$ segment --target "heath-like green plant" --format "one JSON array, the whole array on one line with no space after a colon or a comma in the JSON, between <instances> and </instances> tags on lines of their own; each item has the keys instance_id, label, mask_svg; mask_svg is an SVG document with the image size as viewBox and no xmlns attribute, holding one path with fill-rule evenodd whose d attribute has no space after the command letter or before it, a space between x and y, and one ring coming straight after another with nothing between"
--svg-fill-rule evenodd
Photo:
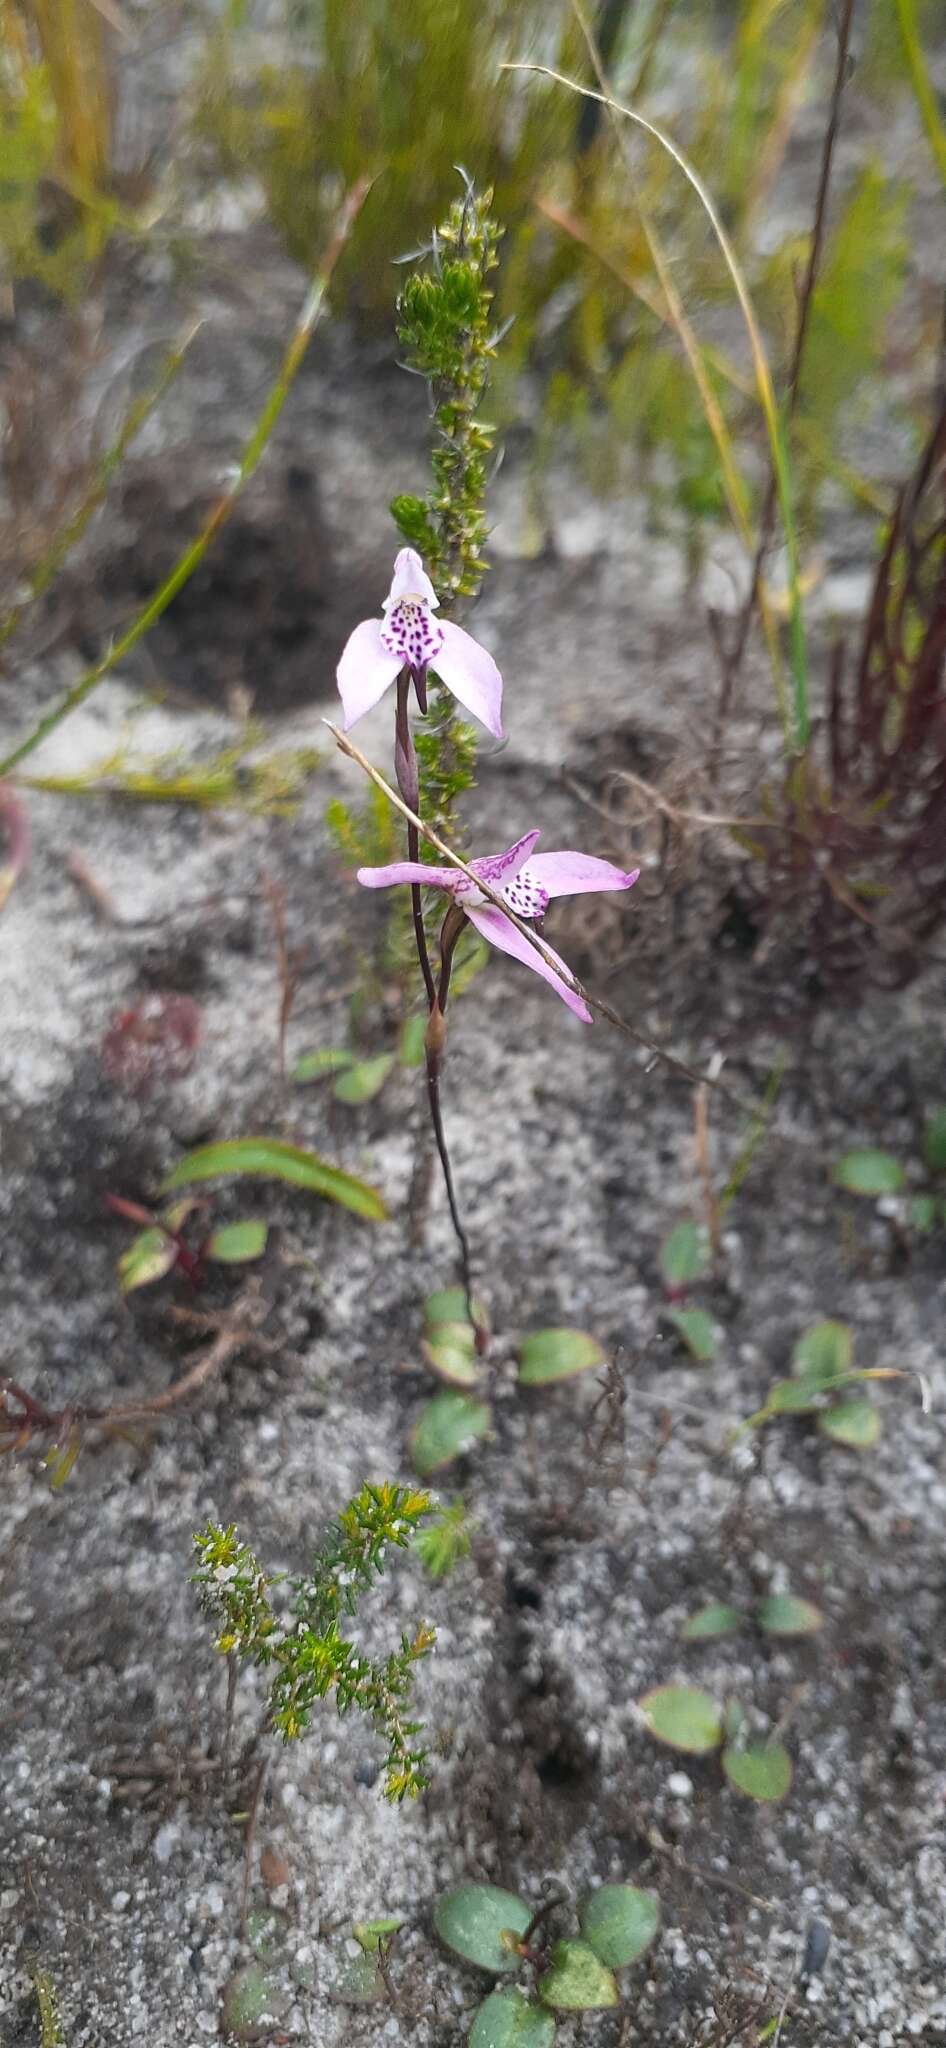
<instances>
[{"instance_id":1,"label":"heath-like green plant","mask_svg":"<svg viewBox=\"0 0 946 2048\"><path fill-rule=\"evenodd\" d=\"M433 1512L425 1527L419 1530L414 1540L414 1549L428 1573L435 1579L446 1578L470 1552L473 1526L461 1497L456 1501Z\"/></svg>"},{"instance_id":2,"label":"heath-like green plant","mask_svg":"<svg viewBox=\"0 0 946 2048\"><path fill-rule=\"evenodd\" d=\"M214 1647L221 1655L266 1671L268 1683L267 1725L287 1743L305 1734L317 1703L332 1693L340 1716L353 1708L369 1717L387 1745L384 1792L392 1803L416 1795L427 1785L427 1754L419 1738L421 1725L408 1717L414 1666L434 1647L434 1631L423 1622L382 1663L372 1661L341 1633L342 1620L355 1614L361 1599L385 1570L390 1549L406 1549L431 1507L428 1494L389 1483L365 1483L340 1514L335 1530L304 1575L290 1578L291 1604L277 1613L269 1594L280 1578L265 1572L252 1550L239 1539L234 1527L211 1524L193 1536L199 1566L191 1576L216 1630Z\"/></svg>"}]
</instances>

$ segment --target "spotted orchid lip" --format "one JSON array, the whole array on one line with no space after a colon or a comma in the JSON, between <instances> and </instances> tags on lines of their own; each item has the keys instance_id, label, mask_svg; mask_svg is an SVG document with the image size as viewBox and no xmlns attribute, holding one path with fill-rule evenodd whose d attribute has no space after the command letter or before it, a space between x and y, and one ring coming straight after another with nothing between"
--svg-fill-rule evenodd
<instances>
[{"instance_id":1,"label":"spotted orchid lip","mask_svg":"<svg viewBox=\"0 0 946 2048\"><path fill-rule=\"evenodd\" d=\"M387 614L380 630L381 645L390 653L398 654L402 665L415 669L435 664L444 642L444 627L432 617L428 606L422 597L405 597L400 599Z\"/></svg>"}]
</instances>

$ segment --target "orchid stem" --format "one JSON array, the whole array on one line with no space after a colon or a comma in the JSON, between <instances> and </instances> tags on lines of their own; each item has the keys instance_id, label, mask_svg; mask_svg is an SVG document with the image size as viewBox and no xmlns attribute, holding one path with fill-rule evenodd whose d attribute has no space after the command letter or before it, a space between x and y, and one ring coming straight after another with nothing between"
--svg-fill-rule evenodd
<instances>
[{"instance_id":1,"label":"orchid stem","mask_svg":"<svg viewBox=\"0 0 946 2048\"><path fill-rule=\"evenodd\" d=\"M411 887L412 918L419 962L424 980L429 1009L433 1008L437 998L427 945L424 925L420 885L414 883ZM416 827L408 826L408 858L412 861L419 861L419 840Z\"/></svg>"},{"instance_id":2,"label":"orchid stem","mask_svg":"<svg viewBox=\"0 0 946 2048\"><path fill-rule=\"evenodd\" d=\"M408 697L411 681L411 670L403 669L397 682L395 733L395 765L397 782L406 803L414 810L418 808L419 792L416 756L408 720ZM426 992L428 1009L432 1010L436 1000L436 990L425 933L420 885L411 884L411 901L415 943ZM409 821L407 833L409 861L416 862L420 859L418 827Z\"/></svg>"},{"instance_id":3,"label":"orchid stem","mask_svg":"<svg viewBox=\"0 0 946 2048\"><path fill-rule=\"evenodd\" d=\"M478 1331L473 1305L471 1266L469 1243L459 1212L443 1124L440 1097L441 1056L439 1052L426 1052L427 1092L431 1118L446 1191L451 1220L459 1248L462 1283L466 1297L467 1313L472 1327Z\"/></svg>"},{"instance_id":4,"label":"orchid stem","mask_svg":"<svg viewBox=\"0 0 946 2048\"><path fill-rule=\"evenodd\" d=\"M473 1307L469 1242L459 1212L440 1104L440 1074L444 1030L443 1017L448 995L453 949L461 924L443 941L439 987L435 983L424 926L420 884L411 884L412 915L416 947L427 996L429 1021L425 1052L428 1104L452 1222L459 1249L462 1281L469 1320L481 1341ZM406 807L417 812L419 802L417 763L408 717L408 698L413 672L406 667L398 677L395 722L395 766L397 783ZM408 816L407 827L408 859L413 862L419 861L419 825Z\"/></svg>"}]
</instances>

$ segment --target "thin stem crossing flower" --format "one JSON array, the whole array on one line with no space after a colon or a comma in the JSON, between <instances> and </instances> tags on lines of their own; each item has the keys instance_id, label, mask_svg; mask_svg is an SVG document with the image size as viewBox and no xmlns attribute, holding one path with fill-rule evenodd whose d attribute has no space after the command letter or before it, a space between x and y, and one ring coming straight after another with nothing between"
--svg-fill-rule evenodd
<instances>
[{"instance_id":1,"label":"thin stem crossing flower","mask_svg":"<svg viewBox=\"0 0 946 2048\"><path fill-rule=\"evenodd\" d=\"M624 872L608 861L573 850L534 854L540 834L536 828L503 853L470 861L472 871L501 895L513 913L524 921L540 921L553 897L627 889L638 879L639 870ZM381 888L403 884L441 888L489 943L523 963L545 980L580 1019L592 1023L591 1011L569 984L567 964L544 941L548 960L529 943L499 908L489 902L463 872L451 867L437 867L411 860L380 867L361 867L356 878L366 888Z\"/></svg>"},{"instance_id":2,"label":"thin stem crossing flower","mask_svg":"<svg viewBox=\"0 0 946 2048\"><path fill-rule=\"evenodd\" d=\"M378 702L396 678L406 671L413 680L420 711L427 711L426 678L430 667L459 703L496 737L501 739L502 676L493 658L472 636L451 621L434 617L440 602L416 550L404 547L396 557L390 590L382 608L384 618L364 620L351 634L338 663L337 677L346 731Z\"/></svg>"}]
</instances>

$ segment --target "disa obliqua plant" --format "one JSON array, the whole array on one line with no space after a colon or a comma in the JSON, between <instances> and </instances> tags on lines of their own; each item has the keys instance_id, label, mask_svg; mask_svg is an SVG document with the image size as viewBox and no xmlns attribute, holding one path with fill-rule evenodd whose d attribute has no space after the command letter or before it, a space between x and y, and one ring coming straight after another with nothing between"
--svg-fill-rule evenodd
<instances>
[{"instance_id":1,"label":"disa obliqua plant","mask_svg":"<svg viewBox=\"0 0 946 2048\"><path fill-rule=\"evenodd\" d=\"M492 654L450 614L455 605L476 595L484 571L485 491L492 432L478 413L497 339L492 328L490 283L499 232L489 213L490 194L478 197L466 180L465 189L398 298L398 335L409 367L425 376L431 392L434 430L433 487L427 499L398 497L391 509L405 544L395 555L391 583L376 616L357 624L341 654L336 675L343 708L339 743L373 773L345 733L392 692L394 769L399 795L380 784L406 818L406 858L357 868L357 881L367 889L409 890L413 939L426 999L424 1049L429 1107L460 1257L467 1318L479 1354L488 1346L488 1324L473 1295L468 1241L458 1212L438 1093L456 944L467 929L537 974L583 1024L593 1021L589 1002L568 966L542 936L542 919L557 896L628 889L638 876L581 850L539 850L540 828L530 824L507 849L463 859L453 852L458 798L472 786L477 740L461 711L497 740L503 737L504 679ZM195 1536L201 1599L217 1625L216 1649L231 1660L231 1688L239 1664L253 1664L268 1677L267 1726L288 1742L306 1731L316 1704L333 1693L340 1714L354 1707L368 1715L387 1743L385 1792L392 1801L415 1795L428 1782L418 1723L407 1718L413 1666L433 1647L433 1633L424 1623L379 1665L343 1635L341 1625L382 1570L390 1546L405 1547L431 1507L426 1494L387 1484L365 1485L339 1517L337 1531L306 1576L292 1581L289 1612L277 1612L269 1595L275 1582L232 1528L211 1524ZM428 932L429 900L438 908Z\"/></svg>"},{"instance_id":2,"label":"disa obliqua plant","mask_svg":"<svg viewBox=\"0 0 946 2048\"><path fill-rule=\"evenodd\" d=\"M492 331L490 275L495 266L498 231L489 214L490 194L478 197L468 185L398 299L399 335L410 368L424 375L431 391L434 429L433 488L427 499L395 498L391 511L407 543L398 553L380 615L355 626L336 669L345 733L393 690L393 763L406 825L406 858L357 868L357 880L364 888L409 890L414 941L427 1004L425 1051L428 1100L478 1349L486 1348L486 1328L474 1312L468 1243L459 1214L440 1109L440 1079L452 969L457 943L469 926L491 946L537 974L583 1024L593 1021L589 1003L563 958L545 941L541 923L551 902L561 896L628 889L638 876L581 850L539 850L540 828L530 824L509 847L460 861L443 837L455 838L455 801L472 783L477 741L458 713L466 712L496 740L503 739L504 681L494 656L449 615L456 604L478 591L484 569L486 461L493 434L478 414L498 336ZM428 925L430 896L441 906L433 925ZM411 706L420 721L415 738Z\"/></svg>"}]
</instances>

